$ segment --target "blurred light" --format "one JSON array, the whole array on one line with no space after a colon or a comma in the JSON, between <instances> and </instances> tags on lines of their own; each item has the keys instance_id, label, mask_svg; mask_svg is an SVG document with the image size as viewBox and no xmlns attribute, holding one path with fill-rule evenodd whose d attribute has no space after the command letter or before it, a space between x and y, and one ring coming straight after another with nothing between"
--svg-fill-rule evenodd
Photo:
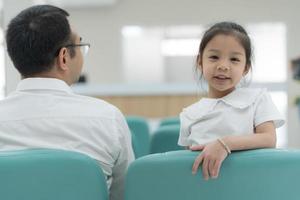
<instances>
[{"instance_id":1,"label":"blurred light","mask_svg":"<svg viewBox=\"0 0 300 200\"><path fill-rule=\"evenodd\" d=\"M161 51L163 56L194 56L198 54L199 45L200 43L200 39L166 39L168 40L163 40L161 46Z\"/></svg>"},{"instance_id":2,"label":"blurred light","mask_svg":"<svg viewBox=\"0 0 300 200\"><path fill-rule=\"evenodd\" d=\"M127 26L123 28L122 29L122 35L125 37L136 37L141 35L143 30L142 29L140 26Z\"/></svg>"}]
</instances>

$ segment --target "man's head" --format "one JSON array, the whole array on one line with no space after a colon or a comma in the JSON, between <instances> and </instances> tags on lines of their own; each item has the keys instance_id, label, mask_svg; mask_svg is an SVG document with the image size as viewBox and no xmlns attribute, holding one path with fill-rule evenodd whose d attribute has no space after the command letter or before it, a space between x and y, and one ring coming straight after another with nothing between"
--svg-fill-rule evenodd
<instances>
[{"instance_id":1,"label":"man's head","mask_svg":"<svg viewBox=\"0 0 300 200\"><path fill-rule=\"evenodd\" d=\"M57 7L49 5L38 5L26 9L19 13L16 17L12 19L8 26L6 34L7 49L10 57L13 62L15 67L19 71L23 78L39 76L42 74L46 74L52 71L59 72L58 77L69 83L75 82L81 72L82 62L82 55L75 44L80 44L80 38L77 34L73 32L67 18L69 15L66 11ZM77 69L71 69L72 65L78 65L73 67Z\"/></svg>"}]
</instances>

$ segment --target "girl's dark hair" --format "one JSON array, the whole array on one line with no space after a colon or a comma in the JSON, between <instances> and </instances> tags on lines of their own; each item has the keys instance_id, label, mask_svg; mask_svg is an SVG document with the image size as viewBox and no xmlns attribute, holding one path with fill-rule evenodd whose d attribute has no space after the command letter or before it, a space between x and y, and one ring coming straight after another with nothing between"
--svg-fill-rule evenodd
<instances>
[{"instance_id":1,"label":"girl's dark hair","mask_svg":"<svg viewBox=\"0 0 300 200\"><path fill-rule=\"evenodd\" d=\"M213 39L215 36L220 34L227 35L231 35L237 38L243 47L245 51L246 61L246 67L248 67L244 70L250 70L251 68L251 63L252 53L251 42L249 37L245 29L240 25L233 22L220 22L215 24L206 31L203 36L202 40L200 44L199 51L197 57L197 62L196 66L198 67L198 65L202 63L202 60L203 52L205 48L209 41Z\"/></svg>"},{"instance_id":2,"label":"girl's dark hair","mask_svg":"<svg viewBox=\"0 0 300 200\"><path fill-rule=\"evenodd\" d=\"M50 70L54 63L54 59L57 55L56 53L59 49L73 40L70 26L67 18L69 15L66 11L57 7L49 5L39 5L37 6L33 6L26 9L21 12L14 18L10 22L6 34L7 51L14 65L23 77L29 77L32 75ZM70 55L74 56L75 52L70 49Z\"/></svg>"}]
</instances>

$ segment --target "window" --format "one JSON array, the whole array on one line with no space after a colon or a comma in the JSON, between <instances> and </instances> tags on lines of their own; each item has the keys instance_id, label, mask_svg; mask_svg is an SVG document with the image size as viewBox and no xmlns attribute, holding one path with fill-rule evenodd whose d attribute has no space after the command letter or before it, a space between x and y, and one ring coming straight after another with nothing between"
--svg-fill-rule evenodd
<instances>
[{"instance_id":1,"label":"window","mask_svg":"<svg viewBox=\"0 0 300 200\"><path fill-rule=\"evenodd\" d=\"M287 55L286 44L286 26L282 23L263 23L261 24L255 24L247 26L247 29L249 32L254 49L253 78L253 82L262 82L281 83L285 82L287 77L286 72Z\"/></svg>"},{"instance_id":2,"label":"window","mask_svg":"<svg viewBox=\"0 0 300 200\"><path fill-rule=\"evenodd\" d=\"M252 79L253 85L257 85L259 87L265 87L269 90L273 100L275 104L284 117L287 118L287 93L285 89L286 85L287 77L287 66L286 33L286 25L282 23L263 23L259 24L251 24L246 27L248 31L252 41L254 47L254 51L253 74ZM287 129L285 125L277 130L277 143L278 147L285 147L287 144Z\"/></svg>"}]
</instances>

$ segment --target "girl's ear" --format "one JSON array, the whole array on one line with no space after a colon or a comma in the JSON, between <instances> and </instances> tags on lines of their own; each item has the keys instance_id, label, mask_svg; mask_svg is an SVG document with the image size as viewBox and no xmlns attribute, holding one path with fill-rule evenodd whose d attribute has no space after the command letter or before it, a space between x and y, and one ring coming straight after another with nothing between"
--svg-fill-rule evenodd
<instances>
[{"instance_id":1,"label":"girl's ear","mask_svg":"<svg viewBox=\"0 0 300 200\"><path fill-rule=\"evenodd\" d=\"M57 57L57 67L62 70L64 71L68 69L67 63L68 59L68 52L67 48L63 47L64 48L61 48Z\"/></svg>"},{"instance_id":2,"label":"girl's ear","mask_svg":"<svg viewBox=\"0 0 300 200\"><path fill-rule=\"evenodd\" d=\"M202 65L199 63L197 63L197 68L202 74L203 68L202 70Z\"/></svg>"},{"instance_id":3,"label":"girl's ear","mask_svg":"<svg viewBox=\"0 0 300 200\"><path fill-rule=\"evenodd\" d=\"M247 75L250 70L251 67L248 63L245 67L245 69L243 73L243 75Z\"/></svg>"},{"instance_id":4,"label":"girl's ear","mask_svg":"<svg viewBox=\"0 0 300 200\"><path fill-rule=\"evenodd\" d=\"M197 69L201 71L199 72L202 72L202 58L201 60L200 55L198 55L197 58Z\"/></svg>"}]
</instances>

